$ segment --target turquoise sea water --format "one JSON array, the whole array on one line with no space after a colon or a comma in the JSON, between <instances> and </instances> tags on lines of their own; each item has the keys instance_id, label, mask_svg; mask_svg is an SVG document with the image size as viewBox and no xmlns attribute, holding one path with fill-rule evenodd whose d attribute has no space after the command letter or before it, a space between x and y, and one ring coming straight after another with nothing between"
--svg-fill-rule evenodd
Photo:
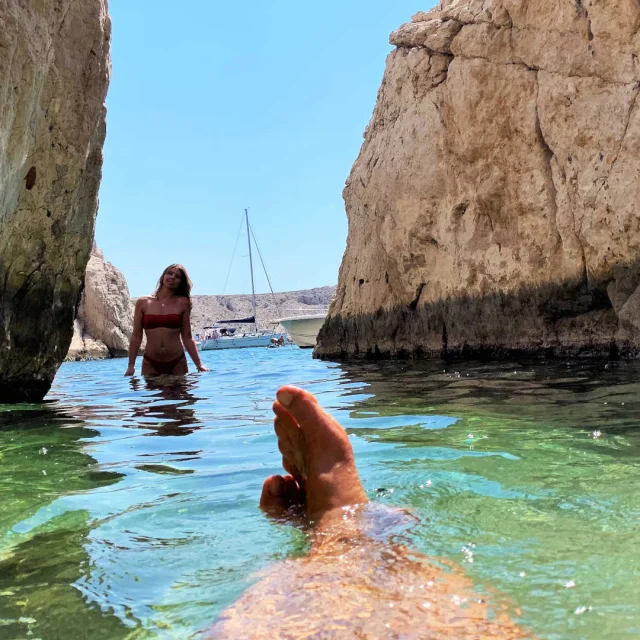
<instances>
[{"instance_id":1,"label":"turquoise sea water","mask_svg":"<svg viewBox=\"0 0 640 640\"><path fill-rule=\"evenodd\" d=\"M310 352L291 348L206 352L203 359L213 371L164 384L124 378L125 360L64 364L44 405L0 406L0 638L183 638L205 627L250 584L257 570L281 559L304 553L305 541L301 531L268 521L256 507L263 478L280 471L277 445L272 430L271 404L276 388L283 383L297 383L313 391L350 432L365 487L374 501L407 507L419 518L410 542L424 553L458 562L488 599L507 605L515 618L541 638L634 638L640 634L640 365L625 363L329 363L312 360Z\"/></svg>"}]
</instances>

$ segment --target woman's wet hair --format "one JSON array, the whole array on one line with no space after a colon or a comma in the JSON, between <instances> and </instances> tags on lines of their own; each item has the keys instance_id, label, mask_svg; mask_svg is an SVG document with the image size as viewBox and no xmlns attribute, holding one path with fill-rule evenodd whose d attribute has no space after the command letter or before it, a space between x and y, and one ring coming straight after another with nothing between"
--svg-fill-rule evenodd
<instances>
[{"instance_id":1,"label":"woman's wet hair","mask_svg":"<svg viewBox=\"0 0 640 640\"><path fill-rule=\"evenodd\" d=\"M191 303L191 293L192 283L184 266L176 263L170 265L165 268L160 277L155 291L153 296L157 296L163 285L163 279L168 270L173 269L178 270L181 276L180 283L175 293L176 296L187 298Z\"/></svg>"}]
</instances>

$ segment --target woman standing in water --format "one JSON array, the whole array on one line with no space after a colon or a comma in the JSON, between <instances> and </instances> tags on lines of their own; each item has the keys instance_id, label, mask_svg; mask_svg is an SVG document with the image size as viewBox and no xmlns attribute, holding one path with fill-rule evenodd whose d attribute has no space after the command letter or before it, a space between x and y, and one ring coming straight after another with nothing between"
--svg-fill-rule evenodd
<instances>
[{"instance_id":1,"label":"woman standing in water","mask_svg":"<svg viewBox=\"0 0 640 640\"><path fill-rule=\"evenodd\" d=\"M184 267L179 264L172 264L163 271L153 295L139 298L136 303L134 317L134 325L129 347L129 364L124 376L134 375L135 363L145 329L147 339L141 371L142 375L175 374L185 374L189 371L184 350L188 352L198 371L209 371L202 363L191 332L190 319L191 306L190 293L192 284Z\"/></svg>"}]
</instances>

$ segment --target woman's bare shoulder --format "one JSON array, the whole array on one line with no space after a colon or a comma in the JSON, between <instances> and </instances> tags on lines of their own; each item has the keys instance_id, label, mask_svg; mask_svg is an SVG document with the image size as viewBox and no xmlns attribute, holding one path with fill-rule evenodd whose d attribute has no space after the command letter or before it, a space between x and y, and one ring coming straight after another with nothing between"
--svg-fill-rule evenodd
<instances>
[{"instance_id":1,"label":"woman's bare shoulder","mask_svg":"<svg viewBox=\"0 0 640 640\"><path fill-rule=\"evenodd\" d=\"M142 296L136 299L136 307L139 308L144 308L155 299L155 297L150 295L148 296Z\"/></svg>"}]
</instances>

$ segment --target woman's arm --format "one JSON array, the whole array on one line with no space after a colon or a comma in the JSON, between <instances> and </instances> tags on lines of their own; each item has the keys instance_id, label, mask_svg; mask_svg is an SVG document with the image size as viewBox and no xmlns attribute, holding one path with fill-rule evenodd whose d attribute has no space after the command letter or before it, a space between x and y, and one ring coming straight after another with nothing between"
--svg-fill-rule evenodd
<instances>
[{"instance_id":1,"label":"woman's arm","mask_svg":"<svg viewBox=\"0 0 640 640\"><path fill-rule=\"evenodd\" d=\"M210 370L202 364L195 342L192 336L190 317L191 308L189 302L183 314L181 334L182 341L185 348L192 360L198 371L205 372Z\"/></svg>"},{"instance_id":2,"label":"woman's arm","mask_svg":"<svg viewBox=\"0 0 640 640\"><path fill-rule=\"evenodd\" d=\"M136 302L134 315L133 330L130 340L129 351L129 362L128 367L125 373L125 376L130 376L134 374L135 368L135 362L142 342L143 332L142 321L143 323L143 300L139 298Z\"/></svg>"}]
</instances>

